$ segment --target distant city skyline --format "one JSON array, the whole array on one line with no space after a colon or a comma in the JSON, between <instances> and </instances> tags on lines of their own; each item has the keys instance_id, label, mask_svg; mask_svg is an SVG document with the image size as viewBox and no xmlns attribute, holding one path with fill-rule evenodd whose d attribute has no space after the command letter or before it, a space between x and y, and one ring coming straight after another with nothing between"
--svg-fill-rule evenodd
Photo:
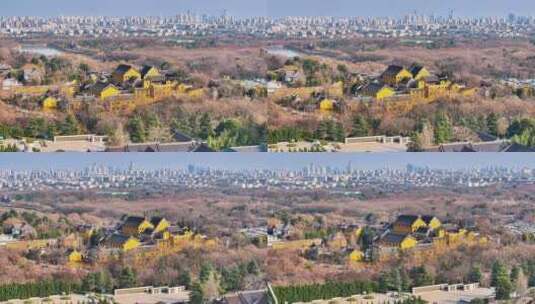
<instances>
[{"instance_id":1,"label":"distant city skyline","mask_svg":"<svg viewBox=\"0 0 535 304\"><path fill-rule=\"evenodd\" d=\"M350 161L355 169L372 169L388 167L395 168L404 168L407 164L442 169L456 169L493 166L520 167L535 168L535 153L529 153L397 153L375 154L298 154L294 153L286 154L249 153L163 153L159 154L147 153L138 153L116 154L112 153L92 154L62 153L53 154L23 153L16 153L12 154L3 154L0 158L0 168L20 170L45 169L82 169L95 163L108 166L121 167L127 167L132 161L137 167L147 169L170 168L185 168L190 164L198 166L225 169L285 169L294 170L307 166L311 163L319 165L344 168Z\"/></svg>"},{"instance_id":2,"label":"distant city skyline","mask_svg":"<svg viewBox=\"0 0 535 304\"><path fill-rule=\"evenodd\" d=\"M49 16L72 15L143 16L173 15L189 11L199 13L219 15L226 11L229 15L244 17L249 16L269 16L273 17L292 16L387 16L398 17L416 11L421 14L433 14L447 16L452 10L456 16L505 16L511 13L530 16L535 14L535 2L531 0L474 0L470 1L462 0L439 1L435 0L413 0L409 1L389 0L366 1L360 0L333 0L329 1L317 0L201 0L154 0L150 1L134 0L94 0L90 1L76 0L23 0L13 1L5 0L0 3L0 16Z\"/></svg>"}]
</instances>

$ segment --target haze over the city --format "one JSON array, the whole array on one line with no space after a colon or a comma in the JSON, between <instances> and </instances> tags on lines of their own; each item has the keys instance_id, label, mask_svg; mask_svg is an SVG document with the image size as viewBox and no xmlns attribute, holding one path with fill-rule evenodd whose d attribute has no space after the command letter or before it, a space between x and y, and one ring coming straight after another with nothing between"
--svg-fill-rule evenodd
<instances>
[{"instance_id":1,"label":"haze over the city","mask_svg":"<svg viewBox=\"0 0 535 304\"><path fill-rule=\"evenodd\" d=\"M421 0L402 1L390 0L365 1L361 0L334 0L330 1L314 0L293 0L289 1L279 0L227 0L223 1L213 0L156 0L152 1L132 0L95 0L91 1L73 0L21 0L17 1L3 1L0 5L0 15L9 16L29 16L84 15L111 15L115 16L136 15L169 15L188 12L202 13L218 15L225 12L235 16L310 16L314 15L323 16L398 16L415 12L422 14L449 15L451 10L457 16L504 16L511 13L531 16L535 11L535 2L528 0L475 0L471 1L459 0L442 1L434 0L429 1Z\"/></svg>"},{"instance_id":2,"label":"haze over the city","mask_svg":"<svg viewBox=\"0 0 535 304\"><path fill-rule=\"evenodd\" d=\"M459 169L477 167L496 166L535 167L535 154L527 153L518 153L513 156L508 153L497 153L423 154L389 154L296 154L232 153L221 154L187 153L178 155L165 153L157 155L150 153L113 154L94 154L82 155L74 153L61 153L59 154L7 154L0 159L0 168L5 168L21 170L34 169L79 169L95 163L112 166L126 167L132 162L140 167L148 169L185 167L190 164L215 168L228 169L299 169L312 163L324 166L345 167L350 161L355 168L374 169L387 167L396 168L402 168L409 164L441 169Z\"/></svg>"}]
</instances>

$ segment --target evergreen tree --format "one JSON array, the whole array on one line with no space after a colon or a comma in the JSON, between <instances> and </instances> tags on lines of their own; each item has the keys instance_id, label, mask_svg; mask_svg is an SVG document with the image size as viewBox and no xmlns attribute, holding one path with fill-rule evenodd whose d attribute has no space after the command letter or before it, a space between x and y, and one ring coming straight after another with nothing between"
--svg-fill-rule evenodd
<instances>
[{"instance_id":1,"label":"evergreen tree","mask_svg":"<svg viewBox=\"0 0 535 304\"><path fill-rule=\"evenodd\" d=\"M529 277L528 282L528 286L531 287L535 287L535 273L532 273Z\"/></svg>"},{"instance_id":2,"label":"evergreen tree","mask_svg":"<svg viewBox=\"0 0 535 304\"><path fill-rule=\"evenodd\" d=\"M135 286L136 282L136 275L134 271L130 267L126 267L122 269L118 279L120 288L130 288Z\"/></svg>"},{"instance_id":3,"label":"evergreen tree","mask_svg":"<svg viewBox=\"0 0 535 304\"><path fill-rule=\"evenodd\" d=\"M179 276L177 280L177 283L182 286L185 286L188 290L191 286L191 276L189 272L190 271L182 271Z\"/></svg>"},{"instance_id":4,"label":"evergreen tree","mask_svg":"<svg viewBox=\"0 0 535 304\"><path fill-rule=\"evenodd\" d=\"M500 275L497 279L496 286L496 299L501 300L505 300L510 298L510 295L513 290L513 285L512 285L509 277L507 276Z\"/></svg>"},{"instance_id":5,"label":"evergreen tree","mask_svg":"<svg viewBox=\"0 0 535 304\"><path fill-rule=\"evenodd\" d=\"M208 263L203 263L200 270L199 277L200 282L203 283L207 281L212 271L212 266Z\"/></svg>"},{"instance_id":6,"label":"evergreen tree","mask_svg":"<svg viewBox=\"0 0 535 304\"><path fill-rule=\"evenodd\" d=\"M144 123L141 117L137 116L132 118L131 118L128 123L127 127L128 133L129 131L131 141L135 143L140 143L145 141L146 137L146 132Z\"/></svg>"},{"instance_id":7,"label":"evergreen tree","mask_svg":"<svg viewBox=\"0 0 535 304\"><path fill-rule=\"evenodd\" d=\"M200 283L199 282L195 282L192 286L191 288L190 301L191 304L203 304L204 302L204 296L202 288Z\"/></svg>"},{"instance_id":8,"label":"evergreen tree","mask_svg":"<svg viewBox=\"0 0 535 304\"><path fill-rule=\"evenodd\" d=\"M410 289L411 283L409 275L405 268L401 268L400 270L402 286L402 290L405 291L409 291Z\"/></svg>"},{"instance_id":9,"label":"evergreen tree","mask_svg":"<svg viewBox=\"0 0 535 304\"><path fill-rule=\"evenodd\" d=\"M413 286L419 287L420 286L432 285L434 282L433 277L428 273L426 268L424 267L426 266L418 266L420 267L415 267L411 269L410 274L411 280L412 278Z\"/></svg>"},{"instance_id":10,"label":"evergreen tree","mask_svg":"<svg viewBox=\"0 0 535 304\"><path fill-rule=\"evenodd\" d=\"M258 266L256 262L257 261L251 260L247 265L247 272L252 275L257 275L259 272Z\"/></svg>"},{"instance_id":11,"label":"evergreen tree","mask_svg":"<svg viewBox=\"0 0 535 304\"><path fill-rule=\"evenodd\" d=\"M482 278L482 275L480 267L476 265L474 265L471 269L467 277L468 283L473 283L480 282Z\"/></svg>"},{"instance_id":12,"label":"evergreen tree","mask_svg":"<svg viewBox=\"0 0 535 304\"><path fill-rule=\"evenodd\" d=\"M76 119L73 115L69 114L66 118L64 122L60 125L60 133L63 135L74 135L79 134L80 129L79 131L78 123Z\"/></svg>"},{"instance_id":13,"label":"evergreen tree","mask_svg":"<svg viewBox=\"0 0 535 304\"><path fill-rule=\"evenodd\" d=\"M513 284L515 284L516 283L519 277L520 273L520 268L517 266L513 266L512 270L511 268L510 279Z\"/></svg>"},{"instance_id":14,"label":"evergreen tree","mask_svg":"<svg viewBox=\"0 0 535 304\"><path fill-rule=\"evenodd\" d=\"M495 261L492 266L491 277L491 286L496 287L498 281L498 277L501 276L505 276L510 277L507 275L507 271L504 265L499 261Z\"/></svg>"},{"instance_id":15,"label":"evergreen tree","mask_svg":"<svg viewBox=\"0 0 535 304\"><path fill-rule=\"evenodd\" d=\"M497 261L492 266L491 282L491 286L496 287L496 298L500 300L508 299L510 298L510 294L513 290L513 286L511 282L511 278L507 270L501 262Z\"/></svg>"},{"instance_id":16,"label":"evergreen tree","mask_svg":"<svg viewBox=\"0 0 535 304\"><path fill-rule=\"evenodd\" d=\"M449 142L451 139L453 135L453 131L451 123L447 115L443 112L438 112L436 115L435 120L434 139L436 144L440 144Z\"/></svg>"},{"instance_id":17,"label":"evergreen tree","mask_svg":"<svg viewBox=\"0 0 535 304\"><path fill-rule=\"evenodd\" d=\"M199 124L200 132L199 137L206 140L207 139L211 136L212 136L214 132L212 127L211 118L209 114L210 113L205 112L202 116L199 122Z\"/></svg>"},{"instance_id":18,"label":"evergreen tree","mask_svg":"<svg viewBox=\"0 0 535 304\"><path fill-rule=\"evenodd\" d=\"M402 280L399 268L394 268L389 272L388 277L388 290L390 291L394 291L401 292L403 288L402 284Z\"/></svg>"},{"instance_id":19,"label":"evergreen tree","mask_svg":"<svg viewBox=\"0 0 535 304\"><path fill-rule=\"evenodd\" d=\"M222 279L221 286L225 291L235 291L240 290L243 284L244 273L242 273L238 267L237 267L230 270L224 269L226 268L221 269L221 275Z\"/></svg>"},{"instance_id":20,"label":"evergreen tree","mask_svg":"<svg viewBox=\"0 0 535 304\"><path fill-rule=\"evenodd\" d=\"M322 140L324 140L328 138L329 126L329 121L327 120L322 120L319 125L315 133L315 138Z\"/></svg>"},{"instance_id":21,"label":"evergreen tree","mask_svg":"<svg viewBox=\"0 0 535 304\"><path fill-rule=\"evenodd\" d=\"M352 131L351 135L357 137L364 137L369 135L369 125L366 119L360 115L359 115L354 118L353 122Z\"/></svg>"},{"instance_id":22,"label":"evergreen tree","mask_svg":"<svg viewBox=\"0 0 535 304\"><path fill-rule=\"evenodd\" d=\"M487 122L486 120L487 127L489 134L493 135L494 136L498 136L498 116L493 112L487 116Z\"/></svg>"},{"instance_id":23,"label":"evergreen tree","mask_svg":"<svg viewBox=\"0 0 535 304\"><path fill-rule=\"evenodd\" d=\"M345 131L343 126L341 123L337 123L335 129L335 131L334 138L332 138L338 142L344 142L345 140Z\"/></svg>"}]
</instances>

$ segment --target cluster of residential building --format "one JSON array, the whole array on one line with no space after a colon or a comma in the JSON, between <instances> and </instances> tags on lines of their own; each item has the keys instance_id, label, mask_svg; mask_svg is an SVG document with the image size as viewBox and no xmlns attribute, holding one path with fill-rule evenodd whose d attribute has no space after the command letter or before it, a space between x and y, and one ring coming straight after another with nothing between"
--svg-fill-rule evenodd
<instances>
[{"instance_id":1,"label":"cluster of residential building","mask_svg":"<svg viewBox=\"0 0 535 304\"><path fill-rule=\"evenodd\" d=\"M65 258L71 265L75 266L81 263L93 263L104 261L110 257L121 253L132 252L145 257L162 253L170 253L179 251L188 246L194 247L199 246L208 247L216 245L215 240L210 240L203 236L195 233L187 227L173 225L164 218L156 216L148 218L141 216L125 216L119 224L114 227L96 227L92 225L78 225L73 233L56 238L46 239L36 238L35 229L26 223L12 225L4 223L3 232L0 236L0 245L9 248L32 250L38 250L41 255L48 249L61 248L65 249Z\"/></svg>"},{"instance_id":2,"label":"cluster of residential building","mask_svg":"<svg viewBox=\"0 0 535 304\"><path fill-rule=\"evenodd\" d=\"M161 37L165 38L188 37L201 37L217 35L229 35L236 36L245 35L262 38L331 38L368 37L439 37L457 35L473 37L482 36L507 37L526 37L535 30L535 18L510 15L506 17L459 17L410 14L399 18L387 17L332 17L322 16L282 17L278 18L264 17L237 17L225 15L215 16L192 14L188 13L174 16L150 17L135 16L127 17L82 16L36 17L0 17L0 33L16 37L25 37L49 35L72 37L82 36L87 37Z\"/></svg>"},{"instance_id":3,"label":"cluster of residential building","mask_svg":"<svg viewBox=\"0 0 535 304\"><path fill-rule=\"evenodd\" d=\"M410 100L419 101L434 100L440 97L455 95L459 95L470 96L476 94L476 89L467 87L449 80L447 76L441 76L433 75L423 66L416 63L407 68L397 65L390 65L377 79L372 79L366 84L358 88L356 92L358 96L372 97L376 100L386 100L390 99L399 100Z\"/></svg>"},{"instance_id":4,"label":"cluster of residential building","mask_svg":"<svg viewBox=\"0 0 535 304\"><path fill-rule=\"evenodd\" d=\"M187 227L174 225L169 222L163 217L155 216L149 218L144 216L124 216L121 222L115 227L97 231L95 227L87 226L80 226L78 230L84 239L83 245L78 248L73 248L69 255L69 261L73 263L90 262L95 261L95 259L105 259L109 256L119 253L134 252L139 256L145 257L175 252L179 251L188 246L195 247L199 246L208 247L216 245L214 240L209 240L204 236L195 233Z\"/></svg>"},{"instance_id":5,"label":"cluster of residential building","mask_svg":"<svg viewBox=\"0 0 535 304\"><path fill-rule=\"evenodd\" d=\"M316 111L329 112L334 111L343 112L350 101L364 101L368 102L391 101L388 105L402 105L393 109L405 110L410 109L409 105L414 105L424 102L431 102L443 97L473 96L478 92L476 88L468 87L463 84L455 82L445 75L437 75L432 73L423 65L415 63L408 67L396 65L390 65L381 75L369 75L350 72L345 84L351 87L352 100L348 98L342 81L336 82L329 85L317 86L311 86L307 84L307 77L301 67L292 63L288 63L281 68L268 72L268 78L275 79L266 84L270 86L267 93L280 104L297 111L311 112Z\"/></svg>"},{"instance_id":6,"label":"cluster of residential building","mask_svg":"<svg viewBox=\"0 0 535 304\"><path fill-rule=\"evenodd\" d=\"M434 246L447 245L451 246L460 243L484 244L489 240L485 237L480 235L476 230L475 225L468 225L464 223L465 227L452 223L444 224L436 217L432 215L399 215L395 221L380 231L373 248L380 256L401 250L406 250L414 248L428 248Z\"/></svg>"},{"instance_id":7,"label":"cluster of residential building","mask_svg":"<svg viewBox=\"0 0 535 304\"><path fill-rule=\"evenodd\" d=\"M195 89L191 86L178 81L176 73L169 71L160 71L157 67L145 65L138 69L132 65L120 64L112 73L100 72L88 72L87 79L81 82L75 81L53 85L33 85L27 82L23 83L9 75L10 68L0 75L2 87L1 92L5 95L34 95L41 96L41 105L43 109L72 108L83 102L112 100L117 102L111 103L113 108L124 108L125 106L158 100L178 94L186 94L194 99L204 96L204 89Z\"/></svg>"},{"instance_id":8,"label":"cluster of residential building","mask_svg":"<svg viewBox=\"0 0 535 304\"><path fill-rule=\"evenodd\" d=\"M474 224L466 221L461 225L454 223L443 224L440 219L432 215L400 215L393 223L382 223L375 225L361 224L341 224L329 230L330 234L324 237L296 239L291 238L294 227L289 224L269 224L264 227L246 228L241 232L259 246L266 246L275 250L299 250L307 258L312 260L333 261L340 261L339 256L351 263L369 261L386 258L401 251L414 250L427 250L442 246L447 248L461 244L484 244L489 240L478 233ZM367 239L362 239L364 234L368 234Z\"/></svg>"}]
</instances>

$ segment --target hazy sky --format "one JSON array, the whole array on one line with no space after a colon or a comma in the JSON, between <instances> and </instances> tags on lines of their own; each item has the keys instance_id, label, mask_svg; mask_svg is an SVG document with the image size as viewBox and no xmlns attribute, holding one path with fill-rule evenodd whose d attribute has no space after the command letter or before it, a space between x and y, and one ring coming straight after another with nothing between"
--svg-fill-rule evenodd
<instances>
[{"instance_id":1,"label":"hazy sky","mask_svg":"<svg viewBox=\"0 0 535 304\"><path fill-rule=\"evenodd\" d=\"M350 160L355 168L381 168L386 166L401 168L410 163L417 165L438 168L465 168L480 167L492 165L503 166L535 167L535 153L403 153L379 154L375 153L347 154L328 153L322 154L309 154L227 153L124 153L119 154L109 153L59 153L55 154L39 153L1 153L0 158L0 168L20 169L71 168L81 168L96 163L115 166L126 167L132 160L138 167L149 168L184 168L189 164L229 169L258 168L287 168L292 169L301 168L311 163L341 167L345 167Z\"/></svg>"},{"instance_id":2,"label":"hazy sky","mask_svg":"<svg viewBox=\"0 0 535 304\"><path fill-rule=\"evenodd\" d=\"M0 15L126 15L171 15L189 10L200 13L220 14L226 9L230 15L249 16L318 15L354 16L398 16L416 10L420 13L432 13L446 15L452 8L456 15L469 16L508 15L510 12L523 15L535 15L535 0L372 0L228 0L0 0Z\"/></svg>"}]
</instances>

